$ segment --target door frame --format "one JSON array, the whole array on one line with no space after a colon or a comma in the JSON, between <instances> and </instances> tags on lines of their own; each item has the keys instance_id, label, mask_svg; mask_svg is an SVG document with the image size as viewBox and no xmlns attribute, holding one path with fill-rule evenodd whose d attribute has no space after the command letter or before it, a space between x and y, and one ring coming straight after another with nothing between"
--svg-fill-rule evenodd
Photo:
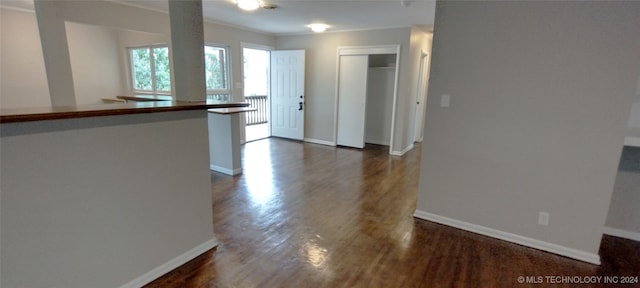
<instances>
[{"instance_id":1,"label":"door frame","mask_svg":"<svg viewBox=\"0 0 640 288\"><path fill-rule=\"evenodd\" d=\"M243 63L244 55L244 48L259 50L268 51L269 53L273 50L275 50L275 47L245 42L240 42L240 74L242 86L241 99L243 101L245 100L244 85L244 61ZM246 143L246 117L240 117L240 143L242 144ZM271 131L270 122L271 121L270 108L267 111L269 124L268 127L269 131L269 135L271 135ZM271 107L271 100L270 89L267 89L268 106ZM233 88L239 88L234 85L238 82L233 83ZM270 82L270 75L267 80ZM270 83L268 83L268 87L270 87ZM244 114L241 115L244 116Z\"/></svg>"},{"instance_id":2,"label":"door frame","mask_svg":"<svg viewBox=\"0 0 640 288\"><path fill-rule=\"evenodd\" d=\"M428 80L430 61L430 54L421 49L418 82L418 86L416 92L416 104L416 109L414 123L414 129L413 142L419 142L423 141L424 120L425 118L427 99L427 90Z\"/></svg>"},{"instance_id":3,"label":"door frame","mask_svg":"<svg viewBox=\"0 0 640 288\"><path fill-rule=\"evenodd\" d=\"M398 90L399 66L401 58L400 50L401 46L398 44L393 45L381 45L359 46L340 46L337 48L336 67L336 74L334 104L334 129L333 134L334 138L332 144L333 146L337 146L338 114L339 87L340 59L341 55L365 55L388 54L395 54L396 56L393 96L392 115L391 124L389 152L390 154L394 154L395 142L395 131L396 113Z\"/></svg>"}]
</instances>

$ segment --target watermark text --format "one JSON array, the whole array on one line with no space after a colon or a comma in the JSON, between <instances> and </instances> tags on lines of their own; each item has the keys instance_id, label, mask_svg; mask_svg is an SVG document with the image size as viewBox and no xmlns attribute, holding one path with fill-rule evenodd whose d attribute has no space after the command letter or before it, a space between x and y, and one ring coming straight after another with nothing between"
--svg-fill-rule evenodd
<instances>
[{"instance_id":1,"label":"watermark text","mask_svg":"<svg viewBox=\"0 0 640 288\"><path fill-rule=\"evenodd\" d=\"M639 284L640 276L589 276L567 275L524 275L517 277L517 282L523 284Z\"/></svg>"}]
</instances>

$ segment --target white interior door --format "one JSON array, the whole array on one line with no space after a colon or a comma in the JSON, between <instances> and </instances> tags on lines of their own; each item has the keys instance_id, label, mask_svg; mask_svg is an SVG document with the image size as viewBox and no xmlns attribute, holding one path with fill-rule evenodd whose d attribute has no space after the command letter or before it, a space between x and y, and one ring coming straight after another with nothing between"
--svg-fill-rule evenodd
<instances>
[{"instance_id":1,"label":"white interior door","mask_svg":"<svg viewBox=\"0 0 640 288\"><path fill-rule=\"evenodd\" d=\"M338 115L337 136L336 143L339 145L360 148L364 148L365 130L365 122L367 86L368 55L342 55L339 60L338 93Z\"/></svg>"},{"instance_id":2,"label":"white interior door","mask_svg":"<svg viewBox=\"0 0 640 288\"><path fill-rule=\"evenodd\" d=\"M429 56L426 53L422 52L421 60L420 62L419 71L418 86L416 92L416 108L414 128L414 142L420 142L423 140L424 118L425 111L426 105L426 94L428 65L427 61Z\"/></svg>"},{"instance_id":3,"label":"white interior door","mask_svg":"<svg viewBox=\"0 0 640 288\"><path fill-rule=\"evenodd\" d=\"M271 51L271 132L272 136L280 137L299 140L303 140L304 136L304 112L305 50L289 50L287 51Z\"/></svg>"}]
</instances>

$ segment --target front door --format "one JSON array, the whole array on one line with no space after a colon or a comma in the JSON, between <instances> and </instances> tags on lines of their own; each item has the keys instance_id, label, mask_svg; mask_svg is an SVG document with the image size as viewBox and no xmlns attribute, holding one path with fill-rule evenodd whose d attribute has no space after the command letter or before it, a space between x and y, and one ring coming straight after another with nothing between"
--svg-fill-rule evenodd
<instances>
[{"instance_id":1,"label":"front door","mask_svg":"<svg viewBox=\"0 0 640 288\"><path fill-rule=\"evenodd\" d=\"M271 132L273 136L298 140L303 140L304 136L304 112L305 50L288 50L286 51L271 51Z\"/></svg>"}]
</instances>

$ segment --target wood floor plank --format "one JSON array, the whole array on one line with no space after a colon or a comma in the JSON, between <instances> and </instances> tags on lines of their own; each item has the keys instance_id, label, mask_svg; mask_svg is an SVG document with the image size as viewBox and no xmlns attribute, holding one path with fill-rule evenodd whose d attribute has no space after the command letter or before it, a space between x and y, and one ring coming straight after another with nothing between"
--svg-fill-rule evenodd
<instances>
[{"instance_id":1,"label":"wood floor plank","mask_svg":"<svg viewBox=\"0 0 640 288\"><path fill-rule=\"evenodd\" d=\"M363 150L340 148L271 138L245 144L243 152L243 174L234 177L212 172L213 224L220 246L202 255L147 285L151 287L546 287L550 284L520 284L517 277L554 275L575 276L640 276L640 243L608 236L604 236L601 249L602 265L597 266L450 227L413 218L419 176L420 146L401 157L389 156L388 147L369 145ZM573 284L559 284L552 287L584 287ZM610 287L602 284L588 287Z\"/></svg>"}]
</instances>

